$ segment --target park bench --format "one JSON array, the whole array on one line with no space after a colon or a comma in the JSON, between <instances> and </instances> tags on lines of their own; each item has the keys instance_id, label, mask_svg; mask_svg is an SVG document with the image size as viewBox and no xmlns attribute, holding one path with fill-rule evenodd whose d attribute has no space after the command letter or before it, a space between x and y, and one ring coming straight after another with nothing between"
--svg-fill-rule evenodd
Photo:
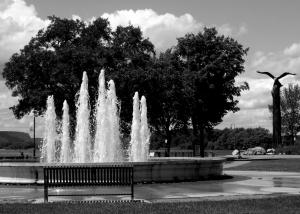
<instances>
[{"instance_id":1,"label":"park bench","mask_svg":"<svg viewBox=\"0 0 300 214\"><path fill-rule=\"evenodd\" d=\"M44 201L48 203L48 196L87 196L120 195L130 195L132 200L134 200L134 171L132 165L102 165L70 166L63 165L61 166L48 166L44 167ZM48 194L48 188L67 187L87 187L96 186L130 186L130 194L129 192L101 194L82 194L78 195L64 194L57 195L57 194Z\"/></svg>"}]
</instances>

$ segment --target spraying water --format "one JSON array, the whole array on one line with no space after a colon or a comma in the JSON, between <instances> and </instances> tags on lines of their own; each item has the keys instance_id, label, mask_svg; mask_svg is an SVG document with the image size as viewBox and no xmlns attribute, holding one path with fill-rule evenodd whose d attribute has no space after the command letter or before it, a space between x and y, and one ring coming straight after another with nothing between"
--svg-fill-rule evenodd
<instances>
[{"instance_id":1,"label":"spraying water","mask_svg":"<svg viewBox=\"0 0 300 214\"><path fill-rule=\"evenodd\" d=\"M55 155L56 150L55 147L55 141L57 137L56 128L56 116L53 96L49 96L47 99L47 109L45 115L45 126L45 130L43 144L41 150L41 161L44 162L51 163L56 162Z\"/></svg>"},{"instance_id":2,"label":"spraying water","mask_svg":"<svg viewBox=\"0 0 300 214\"><path fill-rule=\"evenodd\" d=\"M99 87L97 103L96 108L96 131L94 149L94 162L114 162L122 160L121 145L119 126L119 119L118 114L117 99L115 89L115 84L111 79L108 84L109 88L106 93L104 71L102 69L99 77Z\"/></svg>"},{"instance_id":3,"label":"spraying water","mask_svg":"<svg viewBox=\"0 0 300 214\"><path fill-rule=\"evenodd\" d=\"M98 97L96 107L96 132L95 136L94 153L94 162L103 162L105 161L107 156L108 156L106 141L106 136L105 129L107 121L106 114L106 94L105 83L104 70L102 69L100 74L99 76Z\"/></svg>"},{"instance_id":4,"label":"spraying water","mask_svg":"<svg viewBox=\"0 0 300 214\"><path fill-rule=\"evenodd\" d=\"M107 108L108 112L107 113L109 123L110 121L108 133L110 136L110 141L109 149L110 147L109 157L109 161L118 162L122 161L123 160L121 150L120 129L119 125L119 121L118 102L116 95L116 91L114 81L110 80L108 84L109 87L107 95Z\"/></svg>"},{"instance_id":5,"label":"spraying water","mask_svg":"<svg viewBox=\"0 0 300 214\"><path fill-rule=\"evenodd\" d=\"M85 163L90 161L90 148L91 150L90 141L90 125L89 121L90 113L89 96L88 91L88 80L86 72L83 73L82 83L80 88L79 97L76 105L77 109L76 115L77 119L76 128L76 132L74 146L74 159L73 161L77 163Z\"/></svg>"},{"instance_id":6,"label":"spraying water","mask_svg":"<svg viewBox=\"0 0 300 214\"><path fill-rule=\"evenodd\" d=\"M71 158L70 143L70 136L69 127L70 123L69 118L69 107L67 101L65 100L63 104L63 111L62 126L61 145L60 158L60 162L63 163L67 163L71 162Z\"/></svg>"},{"instance_id":7,"label":"spraying water","mask_svg":"<svg viewBox=\"0 0 300 214\"><path fill-rule=\"evenodd\" d=\"M141 149L140 154L139 161L146 161L148 158L149 151L150 137L150 131L148 126L147 111L146 98L143 96L142 95L141 102L141 126L140 130L141 142Z\"/></svg>"},{"instance_id":8,"label":"spraying water","mask_svg":"<svg viewBox=\"0 0 300 214\"><path fill-rule=\"evenodd\" d=\"M108 83L108 90L106 90L105 83L104 70L101 70L99 77L99 83L98 96L95 114L96 126L94 142L94 149L92 154L91 147L90 124L89 120L91 111L89 103L88 84L88 80L86 72L83 73L82 83L80 88L79 95L76 105L77 110L76 113L77 120L75 133L74 150L72 155L70 147L71 142L70 137L70 133L69 108L66 100L63 105L63 112L61 140L61 149L59 157L59 161L63 163L72 162L78 163L95 162L117 162L124 161L120 135L118 99L117 100L115 84L111 79ZM144 96L140 99L137 91L133 98L133 114L130 145L128 150L129 156L129 161L146 161L148 157L150 135L147 118L147 113L146 100ZM55 157L56 152L55 147L55 140L57 135L56 130L56 117L53 96L49 96L47 102L47 109L45 117L45 138L42 150L41 160L49 163L56 162Z\"/></svg>"},{"instance_id":9,"label":"spraying water","mask_svg":"<svg viewBox=\"0 0 300 214\"><path fill-rule=\"evenodd\" d=\"M131 130L131 137L129 151L129 160L132 161L139 161L139 154L141 150L141 146L140 125L140 114L139 97L138 92L135 92L133 99L133 116Z\"/></svg>"}]
</instances>

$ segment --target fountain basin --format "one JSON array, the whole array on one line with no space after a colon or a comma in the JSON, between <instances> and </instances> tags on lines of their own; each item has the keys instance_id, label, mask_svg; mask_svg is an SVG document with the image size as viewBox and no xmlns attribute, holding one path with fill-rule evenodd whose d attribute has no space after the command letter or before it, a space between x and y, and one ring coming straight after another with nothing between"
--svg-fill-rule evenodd
<instances>
[{"instance_id":1,"label":"fountain basin","mask_svg":"<svg viewBox=\"0 0 300 214\"><path fill-rule=\"evenodd\" d=\"M59 163L55 164L39 163L0 163L0 183L11 184L43 184L43 166L54 165L60 166L65 165L85 166L98 165L113 165L134 164L134 179L135 183L170 182L195 181L200 180L219 178L223 175L223 164L225 160L224 158L192 158L188 157L186 158L180 157L176 158L172 157L173 158L152 158L146 162L99 163L86 163L80 164L76 163L64 164Z\"/></svg>"}]
</instances>

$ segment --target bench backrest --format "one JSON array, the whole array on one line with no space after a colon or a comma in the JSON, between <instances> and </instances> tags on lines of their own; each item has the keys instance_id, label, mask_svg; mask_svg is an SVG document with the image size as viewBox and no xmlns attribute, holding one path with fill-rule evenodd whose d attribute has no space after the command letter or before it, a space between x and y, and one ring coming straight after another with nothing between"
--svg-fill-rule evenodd
<instances>
[{"instance_id":1,"label":"bench backrest","mask_svg":"<svg viewBox=\"0 0 300 214\"><path fill-rule=\"evenodd\" d=\"M123 165L117 166L119 165L105 166L50 166L44 167L44 184L49 187L70 186L94 186L99 185L103 186L108 185L106 186L114 185L112 186L121 185L133 185L133 166Z\"/></svg>"}]
</instances>

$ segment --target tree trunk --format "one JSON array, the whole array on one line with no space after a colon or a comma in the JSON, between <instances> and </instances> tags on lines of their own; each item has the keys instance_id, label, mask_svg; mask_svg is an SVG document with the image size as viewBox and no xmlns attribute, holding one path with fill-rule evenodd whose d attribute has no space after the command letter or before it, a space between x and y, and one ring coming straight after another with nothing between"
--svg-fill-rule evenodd
<instances>
[{"instance_id":1,"label":"tree trunk","mask_svg":"<svg viewBox=\"0 0 300 214\"><path fill-rule=\"evenodd\" d=\"M204 143L204 128L203 124L200 124L199 127L199 133L200 149L200 156L203 157L205 156L205 151L204 153L205 148Z\"/></svg>"},{"instance_id":2,"label":"tree trunk","mask_svg":"<svg viewBox=\"0 0 300 214\"><path fill-rule=\"evenodd\" d=\"M197 143L196 143L198 140L198 128L195 117L193 117L192 120L193 131L194 139L193 138L192 143L193 155L195 158L196 154L196 147Z\"/></svg>"},{"instance_id":3,"label":"tree trunk","mask_svg":"<svg viewBox=\"0 0 300 214\"><path fill-rule=\"evenodd\" d=\"M167 130L167 134L166 132L167 136L167 143L166 147L167 145L166 156L169 157L170 157L171 143L172 139L172 135L170 130Z\"/></svg>"},{"instance_id":4,"label":"tree trunk","mask_svg":"<svg viewBox=\"0 0 300 214\"><path fill-rule=\"evenodd\" d=\"M295 145L295 141L296 133L295 135L293 130L292 133L291 145Z\"/></svg>"}]
</instances>

